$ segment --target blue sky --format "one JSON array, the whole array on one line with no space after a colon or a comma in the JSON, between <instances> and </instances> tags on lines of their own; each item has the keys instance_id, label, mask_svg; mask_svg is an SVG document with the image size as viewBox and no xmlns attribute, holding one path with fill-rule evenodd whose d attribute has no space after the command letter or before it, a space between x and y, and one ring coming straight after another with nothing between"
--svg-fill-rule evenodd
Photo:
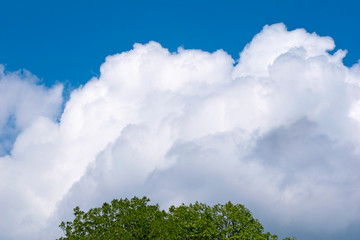
<instances>
[{"instance_id":1,"label":"blue sky","mask_svg":"<svg viewBox=\"0 0 360 240\"><path fill-rule=\"evenodd\" d=\"M0 198L0 240L58 238L62 233L58 226L62 220L71 219L73 206L79 206L85 210L120 197L147 196L162 207L198 201L214 204L230 201L245 204L269 231L284 236L297 236L299 240L319 240L358 239L360 218L360 162L360 30L357 26L360 22L358 1L253 1L247 0L229 1L111 1L18 1L2 1L0 8Z\"/></svg>"},{"instance_id":2,"label":"blue sky","mask_svg":"<svg viewBox=\"0 0 360 240\"><path fill-rule=\"evenodd\" d=\"M360 21L358 1L322 1L296 0L252 1L248 0L202 1L119 1L112 0L98 1L22 1L2 1L0 20L2 24L0 43L0 63L5 64L8 70L28 69L49 85L55 82L67 82L74 86L85 83L93 76L98 74L100 65L108 55L131 49L134 42L146 43L152 40L160 43L171 51L175 51L180 46L190 49L200 49L208 51L223 49L237 59L240 51L265 24L284 22L289 29L304 28L310 32L315 32L322 36L334 37L337 48L348 49L349 53L344 60L345 64L352 65L359 59L360 53L359 39L360 31L356 26Z\"/></svg>"}]
</instances>

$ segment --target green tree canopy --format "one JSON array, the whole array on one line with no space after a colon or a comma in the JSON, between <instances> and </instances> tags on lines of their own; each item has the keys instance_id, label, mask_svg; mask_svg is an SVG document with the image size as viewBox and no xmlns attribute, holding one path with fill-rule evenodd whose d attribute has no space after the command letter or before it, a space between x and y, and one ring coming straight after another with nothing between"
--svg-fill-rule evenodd
<instances>
[{"instance_id":1,"label":"green tree canopy","mask_svg":"<svg viewBox=\"0 0 360 240\"><path fill-rule=\"evenodd\" d=\"M171 206L167 212L160 210L159 205L149 205L149 199L145 197L141 198L134 197L131 200L127 199L113 200L111 204L105 203L101 207L91 209L87 212L81 211L79 207L74 208L75 219L71 222L61 222L60 227L64 232L65 237L61 237L59 240L117 239L137 240L156 239L180 239L186 240L195 239L199 240L206 239L273 240L279 239L276 235L264 231L263 227L257 219L253 218L251 212L241 204L232 204L230 201L223 205L219 204L212 207L202 203L189 204L188 206L184 204L177 207ZM283 240L290 240L296 238L286 238Z\"/></svg>"}]
</instances>

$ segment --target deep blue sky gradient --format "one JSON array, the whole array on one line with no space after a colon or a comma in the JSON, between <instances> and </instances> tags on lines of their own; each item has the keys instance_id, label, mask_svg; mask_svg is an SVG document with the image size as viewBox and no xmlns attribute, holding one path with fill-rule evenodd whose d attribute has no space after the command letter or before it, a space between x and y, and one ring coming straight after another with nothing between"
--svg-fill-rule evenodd
<instances>
[{"instance_id":1,"label":"deep blue sky gradient","mask_svg":"<svg viewBox=\"0 0 360 240\"><path fill-rule=\"evenodd\" d=\"M1 2L0 13L1 30L0 35L0 64L5 64L8 72L24 68L35 74L48 86L60 81L76 87L87 82L91 77L98 75L100 65L108 55L130 50L135 42L146 43L151 40L159 42L171 51L176 51L177 47L182 46L187 49L192 48L212 51L223 49L237 59L239 53L244 47L265 24L284 22L289 29L304 28L308 31L333 37L338 49L348 49L349 53L345 59L345 65L352 66L360 57L360 16L359 12L360 4L356 1L345 0L341 1L278 0L266 1L251 0L193 1L186 0L178 1L123 1L107 0L99 1L91 0L71 1L67 0L57 1L41 1L10 0Z\"/></svg>"}]
</instances>

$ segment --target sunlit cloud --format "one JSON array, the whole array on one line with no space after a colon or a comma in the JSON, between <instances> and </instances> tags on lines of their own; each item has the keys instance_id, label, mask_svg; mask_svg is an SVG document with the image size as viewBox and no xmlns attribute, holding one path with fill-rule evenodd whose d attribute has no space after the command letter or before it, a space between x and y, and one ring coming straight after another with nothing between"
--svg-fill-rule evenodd
<instances>
[{"instance_id":1,"label":"sunlit cloud","mask_svg":"<svg viewBox=\"0 0 360 240\"><path fill-rule=\"evenodd\" d=\"M295 235L301 231L311 235L320 231L329 234L343 231L360 220L359 137L360 125L359 88L360 78L359 63L349 68L341 63L347 51L340 50L330 53L336 46L331 38L308 33L303 29L288 31L282 23L263 28L243 50L238 61L222 50L211 53L200 50L179 49L175 52L170 52L158 43L136 44L132 50L107 57L100 69L100 77L92 79L83 86L73 91L62 113L58 115L61 104L61 86L47 89L38 85L30 74L20 77L19 73L2 73L0 81L0 91L8 94L0 117L0 128L10 132L9 121L15 121L12 142L1 141L3 156L0 160L0 179L1 211L4 217L0 221L0 238L15 239L59 237L58 223L62 220L71 218L72 208L78 205L86 209L116 198L146 195L163 207L184 202L203 201L211 204L230 200L244 204L264 221L264 225L282 234ZM23 89L23 93L18 95L18 89Z\"/></svg>"}]
</instances>

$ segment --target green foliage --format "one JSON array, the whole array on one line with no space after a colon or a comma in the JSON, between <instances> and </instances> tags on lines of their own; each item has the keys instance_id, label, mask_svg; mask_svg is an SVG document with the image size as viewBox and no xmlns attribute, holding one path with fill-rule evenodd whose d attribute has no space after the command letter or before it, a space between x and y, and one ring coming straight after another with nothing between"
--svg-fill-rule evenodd
<instances>
[{"instance_id":1,"label":"green foliage","mask_svg":"<svg viewBox=\"0 0 360 240\"><path fill-rule=\"evenodd\" d=\"M130 200L126 199L114 200L109 204L105 202L101 208L94 208L85 213L78 206L74 210L75 219L71 222L61 222L60 227L64 232L65 236L58 240L64 240L117 239L172 239L190 240L192 239L201 240L210 239L269 240L278 240L277 236L273 235L268 232L264 233L264 229L257 219L253 218L250 211L242 205L229 202L224 205L219 204L212 207L202 203L197 202L188 206L183 204L179 207L171 206L168 212L159 209L159 205L148 205L149 199L145 197L141 198L134 197ZM286 238L283 240L292 240L296 238Z\"/></svg>"}]
</instances>

